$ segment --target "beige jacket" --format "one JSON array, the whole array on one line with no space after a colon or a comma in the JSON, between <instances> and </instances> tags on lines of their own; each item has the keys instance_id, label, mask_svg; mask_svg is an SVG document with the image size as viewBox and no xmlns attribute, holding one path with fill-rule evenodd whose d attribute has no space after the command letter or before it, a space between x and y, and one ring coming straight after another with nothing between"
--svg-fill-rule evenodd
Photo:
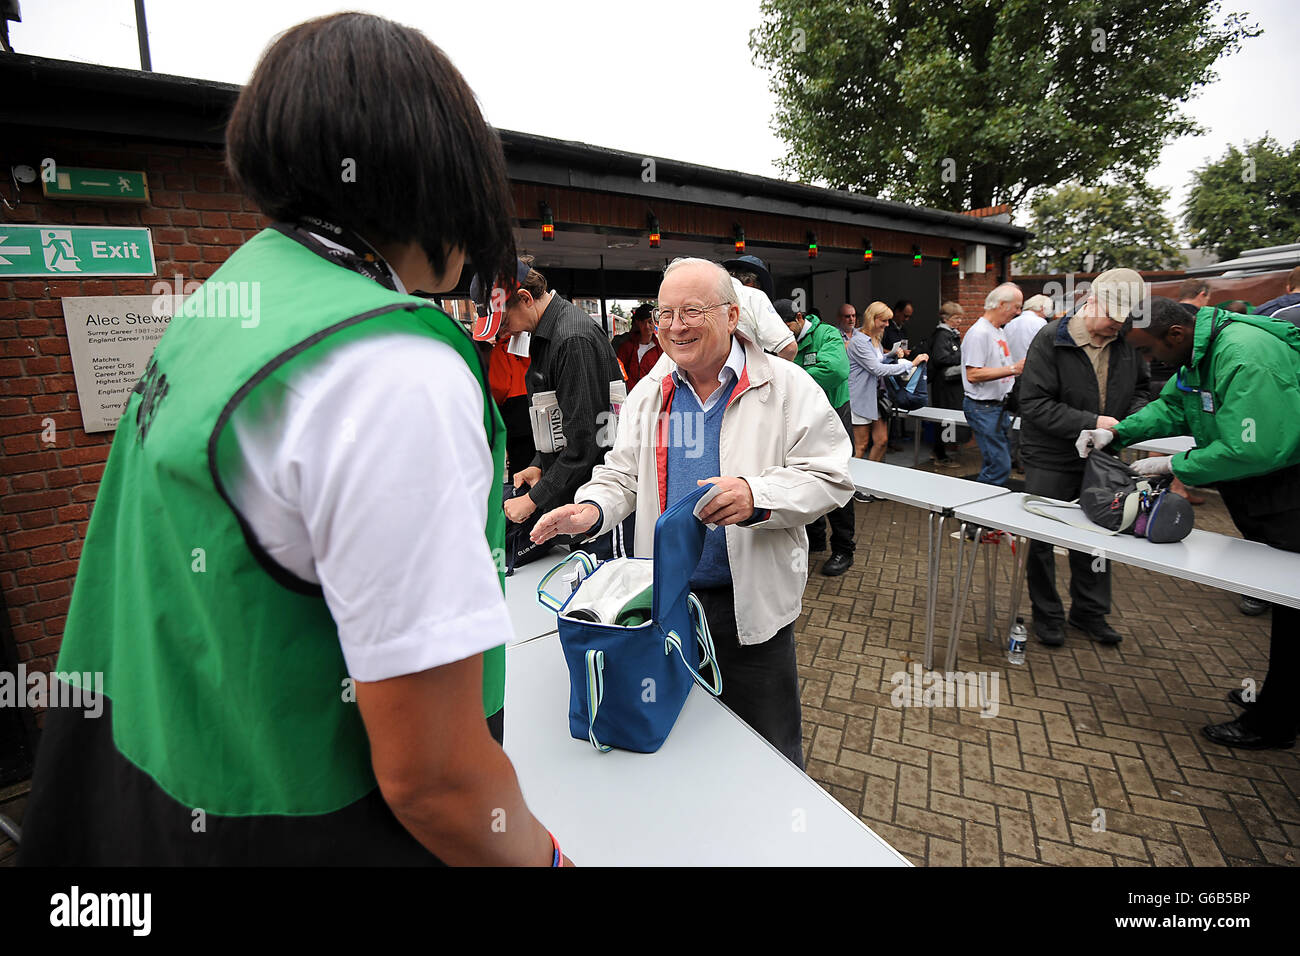
<instances>
[{"instance_id":1,"label":"beige jacket","mask_svg":"<svg viewBox=\"0 0 1300 956\"><path fill-rule=\"evenodd\" d=\"M772 512L764 521L744 526L725 527L728 558L732 572L739 643L760 644L798 617L807 576L808 556L805 524L847 502L855 490L847 466L853 450L843 425L821 388L799 365L769 357L740 335L747 365L722 417L719 456L721 475L743 477L751 487L756 509ZM589 537L607 532L636 509L635 556L652 556L655 523L661 512L661 489L666 489L666 474L661 474L660 426L678 428L671 413L659 422L665 395L674 388L670 362L660 362L633 390L622 407L614 446L573 500L598 503L603 512L603 522Z\"/></svg>"}]
</instances>

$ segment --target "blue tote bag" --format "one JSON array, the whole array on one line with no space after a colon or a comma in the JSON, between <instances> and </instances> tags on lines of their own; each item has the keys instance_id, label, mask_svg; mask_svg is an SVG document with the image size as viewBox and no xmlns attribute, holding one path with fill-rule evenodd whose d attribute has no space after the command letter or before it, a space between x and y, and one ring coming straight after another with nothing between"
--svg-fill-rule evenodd
<instances>
[{"instance_id":1,"label":"blue tote bag","mask_svg":"<svg viewBox=\"0 0 1300 956\"><path fill-rule=\"evenodd\" d=\"M899 380L904 376L884 377L884 385L889 396L897 408L905 410L913 410L925 407L928 403L928 387L927 368L923 363L913 373L905 384Z\"/></svg>"},{"instance_id":2,"label":"blue tote bag","mask_svg":"<svg viewBox=\"0 0 1300 956\"><path fill-rule=\"evenodd\" d=\"M696 503L712 486L707 484L668 508L656 521L653 559L620 558L598 564L584 552L576 552L550 570L538 585L539 602L558 613L558 630L570 677L569 725L572 737L587 740L602 753L614 748L649 754L658 750L668 736L695 681L716 697L721 694L721 679L703 606L689 590L689 582L702 553L706 527L692 514ZM573 606L591 601L606 582L628 577L628 570L653 580L649 619L633 626L576 619L565 615ZM548 588L559 571L575 565L588 573L572 594L553 595ZM699 673L707 666L712 669L712 684ZM635 562L642 567L626 567L624 562Z\"/></svg>"}]
</instances>

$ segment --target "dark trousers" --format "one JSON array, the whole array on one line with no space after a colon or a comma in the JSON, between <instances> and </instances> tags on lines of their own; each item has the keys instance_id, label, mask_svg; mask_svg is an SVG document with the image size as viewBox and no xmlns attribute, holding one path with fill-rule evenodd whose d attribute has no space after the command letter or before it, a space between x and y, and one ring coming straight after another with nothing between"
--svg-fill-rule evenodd
<instances>
[{"instance_id":1,"label":"dark trousers","mask_svg":"<svg viewBox=\"0 0 1300 956\"><path fill-rule=\"evenodd\" d=\"M1111 611L1111 580L1108 567L1104 560L1089 553L1071 550L1069 554L1071 611L1070 616L1077 620L1094 620L1105 617ZM1026 575L1035 622L1061 624L1065 619L1065 612L1056 587L1053 545L1039 541L1030 541L1027 558ZM1025 493L1069 501L1079 497L1084 473L1069 473L1040 468L1026 462L1025 467ZM1099 564L1102 570L1094 570L1094 564Z\"/></svg>"},{"instance_id":2,"label":"dark trousers","mask_svg":"<svg viewBox=\"0 0 1300 956\"><path fill-rule=\"evenodd\" d=\"M853 499L852 496L845 505L832 511L827 515L818 518L806 526L806 530L810 544L825 541L825 528L829 523L830 531L830 549L832 553L843 553L852 556L855 550L855 521ZM846 402L837 410L851 444L853 439L850 404Z\"/></svg>"},{"instance_id":3,"label":"dark trousers","mask_svg":"<svg viewBox=\"0 0 1300 956\"><path fill-rule=\"evenodd\" d=\"M710 627L722 678L722 702L774 747L802 769L801 711L793 622L781 628L771 639L756 645L739 645L734 610L734 592L730 587L693 589L702 604Z\"/></svg>"},{"instance_id":4,"label":"dark trousers","mask_svg":"<svg viewBox=\"0 0 1300 956\"><path fill-rule=\"evenodd\" d=\"M1267 736L1293 734L1300 725L1300 610L1279 604L1273 604L1268 670L1255 707L1248 709L1242 718L1242 723L1255 732ZM1220 484L1219 490L1235 524L1244 537L1286 551L1300 552L1300 509L1252 515L1252 496L1244 489L1239 491Z\"/></svg>"}]
</instances>

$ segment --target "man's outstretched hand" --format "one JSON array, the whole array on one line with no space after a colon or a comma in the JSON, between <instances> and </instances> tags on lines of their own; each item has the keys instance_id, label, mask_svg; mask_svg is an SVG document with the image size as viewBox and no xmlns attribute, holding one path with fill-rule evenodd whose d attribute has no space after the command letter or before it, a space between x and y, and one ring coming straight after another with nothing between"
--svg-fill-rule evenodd
<instances>
[{"instance_id":1,"label":"man's outstretched hand","mask_svg":"<svg viewBox=\"0 0 1300 956\"><path fill-rule=\"evenodd\" d=\"M588 532L600 518L600 511L595 505L583 503L565 505L554 509L541 517L530 534L530 538L535 544L540 544L559 534L582 534Z\"/></svg>"}]
</instances>

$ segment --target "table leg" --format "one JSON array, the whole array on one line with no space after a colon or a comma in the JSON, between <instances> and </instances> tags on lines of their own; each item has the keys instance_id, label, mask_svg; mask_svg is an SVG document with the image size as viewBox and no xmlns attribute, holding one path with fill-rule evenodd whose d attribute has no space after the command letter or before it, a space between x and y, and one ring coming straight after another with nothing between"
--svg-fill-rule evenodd
<instances>
[{"instance_id":1,"label":"table leg","mask_svg":"<svg viewBox=\"0 0 1300 956\"><path fill-rule=\"evenodd\" d=\"M1016 562L1012 582L1010 609L1006 632L1009 634L1017 616L1026 570L1029 539L1023 536L1015 537L1017 549Z\"/></svg>"},{"instance_id":2,"label":"table leg","mask_svg":"<svg viewBox=\"0 0 1300 956\"><path fill-rule=\"evenodd\" d=\"M919 467L920 437L921 430L918 426L914 431L914 461L913 468Z\"/></svg>"},{"instance_id":3,"label":"table leg","mask_svg":"<svg viewBox=\"0 0 1300 956\"><path fill-rule=\"evenodd\" d=\"M946 518L942 513L929 512L928 525L928 559L926 630L924 652L924 662L927 670L933 669L933 650L937 600L943 541L943 528Z\"/></svg>"},{"instance_id":4,"label":"table leg","mask_svg":"<svg viewBox=\"0 0 1300 956\"><path fill-rule=\"evenodd\" d=\"M986 545L982 544L984 556L984 640L992 641L994 627L997 617L997 559L1001 552L1002 544L1001 540L995 540Z\"/></svg>"},{"instance_id":5,"label":"table leg","mask_svg":"<svg viewBox=\"0 0 1300 956\"><path fill-rule=\"evenodd\" d=\"M965 569L964 585L962 581L963 569L963 553L965 549L967 523L963 522L960 527L958 557L954 580L954 597L948 645L945 662L946 670L950 672L955 670L957 659L957 645L959 628L969 596L978 552L978 542L972 542L971 560Z\"/></svg>"}]
</instances>

